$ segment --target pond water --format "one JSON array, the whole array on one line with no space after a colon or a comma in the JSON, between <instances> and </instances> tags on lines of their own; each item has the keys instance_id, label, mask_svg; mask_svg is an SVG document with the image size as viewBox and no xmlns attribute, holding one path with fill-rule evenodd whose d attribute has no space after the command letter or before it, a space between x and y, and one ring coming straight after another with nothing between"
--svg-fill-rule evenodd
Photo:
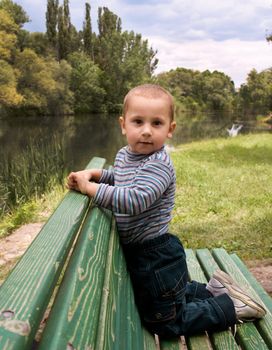
<instances>
[{"instance_id":1,"label":"pond water","mask_svg":"<svg viewBox=\"0 0 272 350\"><path fill-rule=\"evenodd\" d=\"M117 115L74 115L76 116L54 117L19 117L0 120L0 149L2 154L13 156L18 154L27 147L30 142L36 139L44 139L50 143L53 137L59 139L64 146L65 164L68 170L77 170L85 167L89 160L94 156L105 157L111 164L118 149L125 145L125 140L122 136L119 127ZM185 118L177 118L177 128L173 138L169 144L173 146L195 140L220 136L228 137L227 128L231 128L232 122L230 119L218 120L218 118L204 117L192 117L184 119ZM241 131L242 133L256 130L256 126L251 122L243 122L244 126Z\"/></svg>"}]
</instances>

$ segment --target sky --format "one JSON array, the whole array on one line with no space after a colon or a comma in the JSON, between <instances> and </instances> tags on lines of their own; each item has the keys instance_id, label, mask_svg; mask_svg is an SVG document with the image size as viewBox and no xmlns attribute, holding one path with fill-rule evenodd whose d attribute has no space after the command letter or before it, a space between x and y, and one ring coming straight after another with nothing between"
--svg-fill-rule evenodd
<instances>
[{"instance_id":1,"label":"sky","mask_svg":"<svg viewBox=\"0 0 272 350\"><path fill-rule=\"evenodd\" d=\"M248 73L254 68L259 72L272 66L272 43L266 42L266 36L272 32L272 0L168 0L90 0L93 30L97 32L97 7L107 7L122 19L122 29L142 34L143 39L148 39L149 44L157 53L159 61L155 74L179 67L202 71L207 69L211 71L217 70L225 73L234 81L236 88L245 83ZM18 4L22 6L32 20L24 28L30 31L45 31L45 17L47 0L13 0ZM85 11L85 0L69 0L71 20L77 29L82 29ZM60 5L63 0L59 0Z\"/></svg>"}]
</instances>

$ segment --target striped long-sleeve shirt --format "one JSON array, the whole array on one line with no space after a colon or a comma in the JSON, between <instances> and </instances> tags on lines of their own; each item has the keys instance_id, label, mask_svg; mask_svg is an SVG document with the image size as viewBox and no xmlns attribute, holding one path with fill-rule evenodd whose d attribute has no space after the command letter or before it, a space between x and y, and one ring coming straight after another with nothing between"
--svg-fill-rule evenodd
<instances>
[{"instance_id":1,"label":"striped long-sleeve shirt","mask_svg":"<svg viewBox=\"0 0 272 350\"><path fill-rule=\"evenodd\" d=\"M122 241L125 244L144 241L162 235L168 231L168 225L171 219L171 212L174 206L175 184L175 172L171 160L164 147L158 151L150 155L144 155L131 152L127 146L119 151L116 157L113 170L103 170L99 183L100 185L94 199L95 203L101 206L112 210L115 216L119 234Z\"/></svg>"}]
</instances>

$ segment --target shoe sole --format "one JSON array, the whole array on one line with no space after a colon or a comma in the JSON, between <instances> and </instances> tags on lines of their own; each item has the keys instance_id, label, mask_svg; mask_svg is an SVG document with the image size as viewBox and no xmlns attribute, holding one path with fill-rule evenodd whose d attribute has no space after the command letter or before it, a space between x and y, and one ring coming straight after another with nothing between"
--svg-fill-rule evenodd
<instances>
[{"instance_id":1,"label":"shoe sole","mask_svg":"<svg viewBox=\"0 0 272 350\"><path fill-rule=\"evenodd\" d=\"M229 293L230 296L238 299L247 305L254 309L260 313L260 318L264 316L266 313L266 311L262 305L261 305L257 302L250 296L242 290L232 278L232 277L225 273L224 271L218 270L213 275L224 287L228 289Z\"/></svg>"}]
</instances>

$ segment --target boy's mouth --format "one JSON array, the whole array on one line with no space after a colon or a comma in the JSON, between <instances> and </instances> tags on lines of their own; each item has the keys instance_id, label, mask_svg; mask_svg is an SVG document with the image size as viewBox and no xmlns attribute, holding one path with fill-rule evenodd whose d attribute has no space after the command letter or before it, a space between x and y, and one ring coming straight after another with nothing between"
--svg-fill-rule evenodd
<instances>
[{"instance_id":1,"label":"boy's mouth","mask_svg":"<svg viewBox=\"0 0 272 350\"><path fill-rule=\"evenodd\" d=\"M152 143L152 141L139 141L140 144L151 145Z\"/></svg>"}]
</instances>

